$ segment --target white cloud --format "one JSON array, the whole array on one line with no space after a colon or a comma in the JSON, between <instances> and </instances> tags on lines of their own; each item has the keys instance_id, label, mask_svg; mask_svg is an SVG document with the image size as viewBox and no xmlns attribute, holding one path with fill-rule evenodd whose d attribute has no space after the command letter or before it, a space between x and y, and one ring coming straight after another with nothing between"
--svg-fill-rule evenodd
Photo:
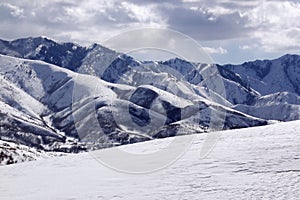
<instances>
[{"instance_id":1,"label":"white cloud","mask_svg":"<svg viewBox=\"0 0 300 200\"><path fill-rule=\"evenodd\" d=\"M209 54L220 54L224 55L222 54L226 54L228 53L227 49L225 49L221 47L214 48L210 47L202 47L205 52Z\"/></svg>"},{"instance_id":2,"label":"white cloud","mask_svg":"<svg viewBox=\"0 0 300 200\"><path fill-rule=\"evenodd\" d=\"M237 11L229 8L225 8L220 6L216 6L208 9L209 11L209 12L213 13L218 16L226 15L228 14L232 14L236 12Z\"/></svg>"},{"instance_id":3,"label":"white cloud","mask_svg":"<svg viewBox=\"0 0 300 200\"><path fill-rule=\"evenodd\" d=\"M248 45L240 45L239 48L243 50L247 50L252 49L252 47Z\"/></svg>"},{"instance_id":4,"label":"white cloud","mask_svg":"<svg viewBox=\"0 0 300 200\"><path fill-rule=\"evenodd\" d=\"M1 6L8 8L10 10L10 14L15 17L23 17L24 10L21 8L17 6L13 5L9 3L0 3L0 7Z\"/></svg>"},{"instance_id":5,"label":"white cloud","mask_svg":"<svg viewBox=\"0 0 300 200\"><path fill-rule=\"evenodd\" d=\"M121 2L122 8L125 9L129 16L130 17L142 23L154 23L161 22L164 20L162 20L157 12L155 12L154 6L141 6L127 2Z\"/></svg>"},{"instance_id":6,"label":"white cloud","mask_svg":"<svg viewBox=\"0 0 300 200\"><path fill-rule=\"evenodd\" d=\"M300 49L300 3L287 1L264 1L256 7L250 10L245 11L241 14L249 18L249 22L247 26L254 29L251 37L259 40L263 49L271 52L276 51L280 51L290 49Z\"/></svg>"},{"instance_id":7,"label":"white cloud","mask_svg":"<svg viewBox=\"0 0 300 200\"><path fill-rule=\"evenodd\" d=\"M256 48L259 48L259 45L256 43L252 43L254 44L247 44L241 45L240 44L239 49L244 50L252 50Z\"/></svg>"}]
</instances>

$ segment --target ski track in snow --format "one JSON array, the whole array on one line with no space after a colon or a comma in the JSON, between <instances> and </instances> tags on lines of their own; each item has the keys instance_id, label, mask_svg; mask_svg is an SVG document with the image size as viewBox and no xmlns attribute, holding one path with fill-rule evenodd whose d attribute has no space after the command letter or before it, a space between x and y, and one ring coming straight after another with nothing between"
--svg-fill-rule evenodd
<instances>
[{"instance_id":1,"label":"ski track in snow","mask_svg":"<svg viewBox=\"0 0 300 200\"><path fill-rule=\"evenodd\" d=\"M87 199L189 199L299 199L300 193L300 121L294 121L259 127L227 131L223 131L213 151L204 159L199 158L201 146L206 135L202 134L197 136L190 148L183 156L172 165L156 172L145 174L128 174L115 171L104 166L87 153L47 159L7 166L0 167L1 184L0 189L0 200L29 199L60 199L64 200ZM148 149L163 148L165 143L169 142L172 138L159 140L119 147L128 150L133 149L143 151ZM102 153L101 149L95 155ZM190 135L184 137L194 137Z\"/></svg>"}]
</instances>

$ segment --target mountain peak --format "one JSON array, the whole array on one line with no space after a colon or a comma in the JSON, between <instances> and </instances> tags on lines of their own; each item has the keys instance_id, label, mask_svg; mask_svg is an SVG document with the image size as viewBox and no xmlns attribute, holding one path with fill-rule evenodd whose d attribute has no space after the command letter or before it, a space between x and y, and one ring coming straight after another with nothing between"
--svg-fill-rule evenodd
<instances>
[{"instance_id":1,"label":"mountain peak","mask_svg":"<svg viewBox=\"0 0 300 200\"><path fill-rule=\"evenodd\" d=\"M296 54L286 54L282 56L277 59L292 59L290 58L295 59L300 58L300 56Z\"/></svg>"}]
</instances>

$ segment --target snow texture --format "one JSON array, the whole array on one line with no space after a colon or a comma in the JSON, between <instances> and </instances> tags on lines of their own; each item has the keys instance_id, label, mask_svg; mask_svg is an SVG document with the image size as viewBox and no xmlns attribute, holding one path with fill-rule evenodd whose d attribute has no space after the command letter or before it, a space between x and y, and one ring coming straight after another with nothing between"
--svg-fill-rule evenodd
<instances>
[{"instance_id":1,"label":"snow texture","mask_svg":"<svg viewBox=\"0 0 300 200\"><path fill-rule=\"evenodd\" d=\"M106 167L95 159L105 152L109 154L113 149L95 151L93 154L85 153L6 166L0 168L1 183L0 190L0 198L4 200L39 199L142 199L246 199L298 199L300 195L299 189L300 185L300 121L294 121L259 127L219 132L220 137L215 147L208 156L202 159L200 157L200 149L207 134L183 136L196 138L191 146L180 159L171 165L161 170L152 173L142 174L131 174L119 172ZM165 148L174 138L167 138L142 143L117 147L123 150L139 153L145 153ZM118 157L114 159L127 159Z\"/></svg>"}]
</instances>

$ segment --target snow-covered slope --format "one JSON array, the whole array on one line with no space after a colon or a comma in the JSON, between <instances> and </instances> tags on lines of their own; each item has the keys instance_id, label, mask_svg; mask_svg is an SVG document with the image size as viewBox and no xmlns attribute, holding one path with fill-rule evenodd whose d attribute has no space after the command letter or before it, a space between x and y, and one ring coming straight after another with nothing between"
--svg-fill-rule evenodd
<instances>
[{"instance_id":1,"label":"snow-covered slope","mask_svg":"<svg viewBox=\"0 0 300 200\"><path fill-rule=\"evenodd\" d=\"M80 66L82 62L82 59L86 56L87 52L87 48L79 46L79 45L71 43L65 43L61 44L47 38L43 37L39 37L35 38L30 37L28 38L24 38L11 41L0 40L0 53L4 55L8 55L16 57L36 60L40 60L66 68L70 68L74 70Z\"/></svg>"},{"instance_id":2,"label":"snow-covered slope","mask_svg":"<svg viewBox=\"0 0 300 200\"><path fill-rule=\"evenodd\" d=\"M299 84L300 86L300 56L296 55L286 55L274 60L265 60L261 61L259 60L252 62L247 62L241 65L226 65L222 67L237 75L244 81L246 85L257 93L252 100L247 103L248 104L237 103L233 108L254 116L266 119L271 119L287 121L299 119L300 99L299 97L300 93Z\"/></svg>"},{"instance_id":3,"label":"snow-covered slope","mask_svg":"<svg viewBox=\"0 0 300 200\"><path fill-rule=\"evenodd\" d=\"M171 165L158 171L144 174L131 174L119 172L106 167L96 159L115 150L114 148L103 151L96 151L92 154L86 153L19 164L1 167L0 172L1 181L0 188L0 199L32 199L136 199L229 199L298 199L300 195L299 189L300 185L300 121L294 121L275 124L268 126L226 131L223 131L215 147L207 157L200 159L200 150L207 134L184 136L181 137L195 137L194 142L184 155ZM132 145L117 147L127 152L142 153L152 153L153 149L160 150L166 148L173 138L162 139ZM126 157L119 158L115 156L116 160L126 160ZM180 146L173 146L174 150ZM137 165L133 161L132 166Z\"/></svg>"},{"instance_id":4,"label":"snow-covered slope","mask_svg":"<svg viewBox=\"0 0 300 200\"><path fill-rule=\"evenodd\" d=\"M300 82L300 56L296 55L289 55L289 54L274 60L259 60L252 62L247 62L241 65L225 65L226 68L239 75L243 80L247 80L248 87L252 88L260 94L264 96L278 92L287 92L291 93L300 94L299 88Z\"/></svg>"},{"instance_id":5,"label":"snow-covered slope","mask_svg":"<svg viewBox=\"0 0 300 200\"><path fill-rule=\"evenodd\" d=\"M28 147L27 145L17 144L13 142L9 142L0 140L0 166L3 165L15 164L18 163L28 161L36 160L44 158L48 158L50 157L66 155L67 154L56 152L45 151L32 147Z\"/></svg>"}]
</instances>

